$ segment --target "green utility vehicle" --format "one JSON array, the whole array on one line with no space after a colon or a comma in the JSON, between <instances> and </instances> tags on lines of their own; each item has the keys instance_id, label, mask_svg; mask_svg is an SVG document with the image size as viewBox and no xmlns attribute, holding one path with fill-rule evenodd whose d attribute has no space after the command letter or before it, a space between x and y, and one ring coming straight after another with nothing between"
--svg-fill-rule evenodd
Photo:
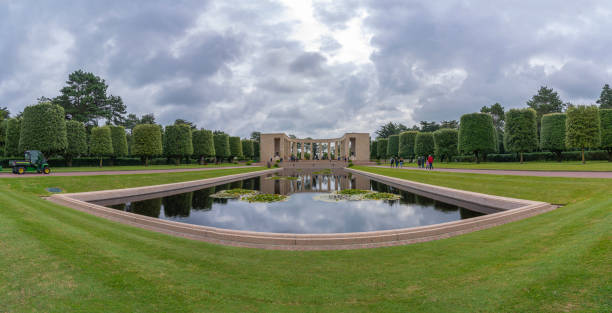
<instances>
[{"instance_id":1,"label":"green utility vehicle","mask_svg":"<svg viewBox=\"0 0 612 313\"><path fill-rule=\"evenodd\" d=\"M51 172L47 161L41 151L35 150L29 150L25 152L25 160L9 160L9 166L11 167L14 174L23 174L27 172L32 172L48 174Z\"/></svg>"}]
</instances>

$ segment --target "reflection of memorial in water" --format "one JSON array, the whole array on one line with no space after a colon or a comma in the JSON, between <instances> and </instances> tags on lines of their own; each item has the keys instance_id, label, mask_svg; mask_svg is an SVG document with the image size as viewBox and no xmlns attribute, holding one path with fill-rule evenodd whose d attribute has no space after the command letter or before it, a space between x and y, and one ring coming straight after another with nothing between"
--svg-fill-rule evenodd
<instances>
[{"instance_id":1,"label":"reflection of memorial in water","mask_svg":"<svg viewBox=\"0 0 612 313\"><path fill-rule=\"evenodd\" d=\"M370 186L370 179L363 176L352 175L341 170L323 171L320 169L311 169L295 170L287 169L277 175L284 177L292 177L295 179L271 179L272 176L264 177L259 177L260 192L267 194L275 194L290 195L295 193L308 192L314 192L329 193L335 191L346 189L364 189L369 190Z\"/></svg>"}]
</instances>

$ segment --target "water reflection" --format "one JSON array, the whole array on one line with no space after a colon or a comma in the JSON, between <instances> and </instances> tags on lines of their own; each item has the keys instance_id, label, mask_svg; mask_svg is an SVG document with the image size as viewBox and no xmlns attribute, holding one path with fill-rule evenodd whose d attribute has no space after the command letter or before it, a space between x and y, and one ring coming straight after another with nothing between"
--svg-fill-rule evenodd
<instances>
[{"instance_id":1,"label":"water reflection","mask_svg":"<svg viewBox=\"0 0 612 313\"><path fill-rule=\"evenodd\" d=\"M285 170L281 175L296 178L288 180L270 179L270 175L243 180L194 191L165 197L109 206L114 208L148 216L194 224L241 230L287 233L333 233L371 231L428 225L474 217L482 214L395 188L359 175L352 175L341 170L335 170L330 173L325 173L314 170ZM321 201L314 198L318 194L353 188L400 194L400 200L382 201ZM291 195L288 201L275 203L252 203L231 199L219 199L209 197L213 193L230 188L240 188L258 190L264 193L273 193Z\"/></svg>"}]
</instances>

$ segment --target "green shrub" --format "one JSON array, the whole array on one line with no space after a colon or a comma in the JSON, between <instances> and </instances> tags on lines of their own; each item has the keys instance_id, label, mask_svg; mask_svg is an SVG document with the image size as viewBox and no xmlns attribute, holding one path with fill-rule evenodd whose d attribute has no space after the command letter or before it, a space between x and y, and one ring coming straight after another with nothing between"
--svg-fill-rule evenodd
<instances>
[{"instance_id":1,"label":"green shrub","mask_svg":"<svg viewBox=\"0 0 612 313\"><path fill-rule=\"evenodd\" d=\"M550 151L556 154L558 161L562 161L561 155L562 151L566 149L566 113L552 113L543 115L541 120L540 143L541 149Z\"/></svg>"},{"instance_id":2,"label":"green shrub","mask_svg":"<svg viewBox=\"0 0 612 313\"><path fill-rule=\"evenodd\" d=\"M193 131L192 135L193 147L193 155L199 159L199 163L203 164L204 159L215 156L215 152L213 135L212 131L203 129Z\"/></svg>"},{"instance_id":3,"label":"green shrub","mask_svg":"<svg viewBox=\"0 0 612 313\"><path fill-rule=\"evenodd\" d=\"M608 152L608 160L612 163L612 109L600 109L599 112L600 117L601 139L601 147Z\"/></svg>"},{"instance_id":4,"label":"green shrub","mask_svg":"<svg viewBox=\"0 0 612 313\"><path fill-rule=\"evenodd\" d=\"M113 148L111 136L111 130L109 126L104 126L102 127L97 127L93 128L91 132L90 143L90 153L94 156L98 156L100 161L98 166L102 167L102 158L105 156L111 156L113 153Z\"/></svg>"},{"instance_id":5,"label":"green shrub","mask_svg":"<svg viewBox=\"0 0 612 313\"><path fill-rule=\"evenodd\" d=\"M255 160L259 160L260 158L260 142L255 140L253 142L253 152L254 156L253 156Z\"/></svg>"},{"instance_id":6,"label":"green shrub","mask_svg":"<svg viewBox=\"0 0 612 313\"><path fill-rule=\"evenodd\" d=\"M399 153L400 157L405 158L413 159L414 157L415 146L415 142L418 131L407 131L400 134Z\"/></svg>"},{"instance_id":7,"label":"green shrub","mask_svg":"<svg viewBox=\"0 0 612 313\"><path fill-rule=\"evenodd\" d=\"M415 155L424 156L433 155L435 147L434 144L434 137L432 132L419 132L415 139Z\"/></svg>"},{"instance_id":8,"label":"green shrub","mask_svg":"<svg viewBox=\"0 0 612 313\"><path fill-rule=\"evenodd\" d=\"M525 108L523 109L510 109L505 115L504 145L507 151L519 153L521 164L523 161L523 153L532 151L538 149L538 135L537 128L536 111L530 108Z\"/></svg>"},{"instance_id":9,"label":"green shrub","mask_svg":"<svg viewBox=\"0 0 612 313\"><path fill-rule=\"evenodd\" d=\"M460 120L458 147L459 152L474 154L476 162L479 162L479 154L483 154L490 153L495 151L496 134L491 115L484 113L474 113L463 115Z\"/></svg>"},{"instance_id":10,"label":"green shrub","mask_svg":"<svg viewBox=\"0 0 612 313\"><path fill-rule=\"evenodd\" d=\"M233 158L240 158L243 156L242 147L240 139L240 137L232 137L234 136L230 137L229 138L230 156Z\"/></svg>"},{"instance_id":11,"label":"green shrub","mask_svg":"<svg viewBox=\"0 0 612 313\"><path fill-rule=\"evenodd\" d=\"M124 157L128 155L128 147L126 134L124 126L110 126L111 133L111 137L113 148L113 157L115 158L120 157Z\"/></svg>"},{"instance_id":12,"label":"green shrub","mask_svg":"<svg viewBox=\"0 0 612 313\"><path fill-rule=\"evenodd\" d=\"M3 119L1 120L0 121L0 153L4 154L4 150L6 142L6 133L7 129L8 119Z\"/></svg>"},{"instance_id":13,"label":"green shrub","mask_svg":"<svg viewBox=\"0 0 612 313\"><path fill-rule=\"evenodd\" d=\"M140 124L135 126L132 132L133 139L132 154L144 158L145 166L148 166L148 161L150 157L162 155L162 134L159 125L153 124Z\"/></svg>"},{"instance_id":14,"label":"green shrub","mask_svg":"<svg viewBox=\"0 0 612 313\"><path fill-rule=\"evenodd\" d=\"M188 125L184 124L180 124L176 125L169 125L165 127L164 138L164 154L169 157L175 158L176 164L179 165L181 158L191 156L193 153L193 149L191 129Z\"/></svg>"},{"instance_id":15,"label":"green shrub","mask_svg":"<svg viewBox=\"0 0 612 313\"><path fill-rule=\"evenodd\" d=\"M387 157L397 157L399 154L399 146L400 136L398 135L392 135L388 137L387 150L387 154L386 152Z\"/></svg>"},{"instance_id":16,"label":"green shrub","mask_svg":"<svg viewBox=\"0 0 612 313\"><path fill-rule=\"evenodd\" d=\"M242 148L242 152L244 157L250 159L252 159L254 155L253 150L253 141L248 139L244 139L246 140L241 140Z\"/></svg>"},{"instance_id":17,"label":"green shrub","mask_svg":"<svg viewBox=\"0 0 612 313\"><path fill-rule=\"evenodd\" d=\"M23 150L20 150L19 143L20 139L21 127L21 119L8 119L6 123L6 131L5 148L4 155L8 157L23 156Z\"/></svg>"},{"instance_id":18,"label":"green shrub","mask_svg":"<svg viewBox=\"0 0 612 313\"><path fill-rule=\"evenodd\" d=\"M457 146L458 140L458 132L456 129L452 129L444 128L433 132L434 146L434 150L435 154L441 161L445 158L449 162L458 152Z\"/></svg>"},{"instance_id":19,"label":"green shrub","mask_svg":"<svg viewBox=\"0 0 612 313\"><path fill-rule=\"evenodd\" d=\"M377 140L377 155L379 159L386 159L387 157L387 151L388 139L384 138L382 138Z\"/></svg>"},{"instance_id":20,"label":"green shrub","mask_svg":"<svg viewBox=\"0 0 612 313\"><path fill-rule=\"evenodd\" d=\"M72 161L74 157L79 157L79 156L87 154L88 147L87 144L87 137L86 130L84 124L78 121L70 120L66 121L67 139L67 147L63 154L65 160L68 166L72 166Z\"/></svg>"},{"instance_id":21,"label":"green shrub","mask_svg":"<svg viewBox=\"0 0 612 313\"><path fill-rule=\"evenodd\" d=\"M63 152L67 146L67 139L65 115L64 110L61 106L47 102L26 107L23 112L23 117L21 125L21 133L19 143L19 150L23 151L28 150L40 150L47 156Z\"/></svg>"},{"instance_id":22,"label":"green shrub","mask_svg":"<svg viewBox=\"0 0 612 313\"><path fill-rule=\"evenodd\" d=\"M372 141L370 144L370 159L378 159L377 141Z\"/></svg>"},{"instance_id":23,"label":"green shrub","mask_svg":"<svg viewBox=\"0 0 612 313\"><path fill-rule=\"evenodd\" d=\"M599 146L601 138L600 129L600 119L598 109L596 106L577 106L568 108L566 122L566 143L568 147L581 149L582 157L582 162L585 163L584 152L585 148L591 148Z\"/></svg>"},{"instance_id":24,"label":"green shrub","mask_svg":"<svg viewBox=\"0 0 612 313\"><path fill-rule=\"evenodd\" d=\"M218 161L222 161L225 158L229 158L230 156L229 137L227 134L216 134L215 136L214 134L214 139L215 153L218 160Z\"/></svg>"}]
</instances>

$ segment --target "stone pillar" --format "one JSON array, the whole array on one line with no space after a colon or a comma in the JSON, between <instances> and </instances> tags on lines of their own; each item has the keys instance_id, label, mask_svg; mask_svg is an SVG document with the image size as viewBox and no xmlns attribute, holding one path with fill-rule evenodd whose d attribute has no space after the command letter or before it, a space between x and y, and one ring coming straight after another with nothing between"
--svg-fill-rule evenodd
<instances>
[{"instance_id":1,"label":"stone pillar","mask_svg":"<svg viewBox=\"0 0 612 313\"><path fill-rule=\"evenodd\" d=\"M327 151L328 155L328 159L331 160L332 156L331 149L331 142L332 141L328 142L328 147Z\"/></svg>"}]
</instances>

